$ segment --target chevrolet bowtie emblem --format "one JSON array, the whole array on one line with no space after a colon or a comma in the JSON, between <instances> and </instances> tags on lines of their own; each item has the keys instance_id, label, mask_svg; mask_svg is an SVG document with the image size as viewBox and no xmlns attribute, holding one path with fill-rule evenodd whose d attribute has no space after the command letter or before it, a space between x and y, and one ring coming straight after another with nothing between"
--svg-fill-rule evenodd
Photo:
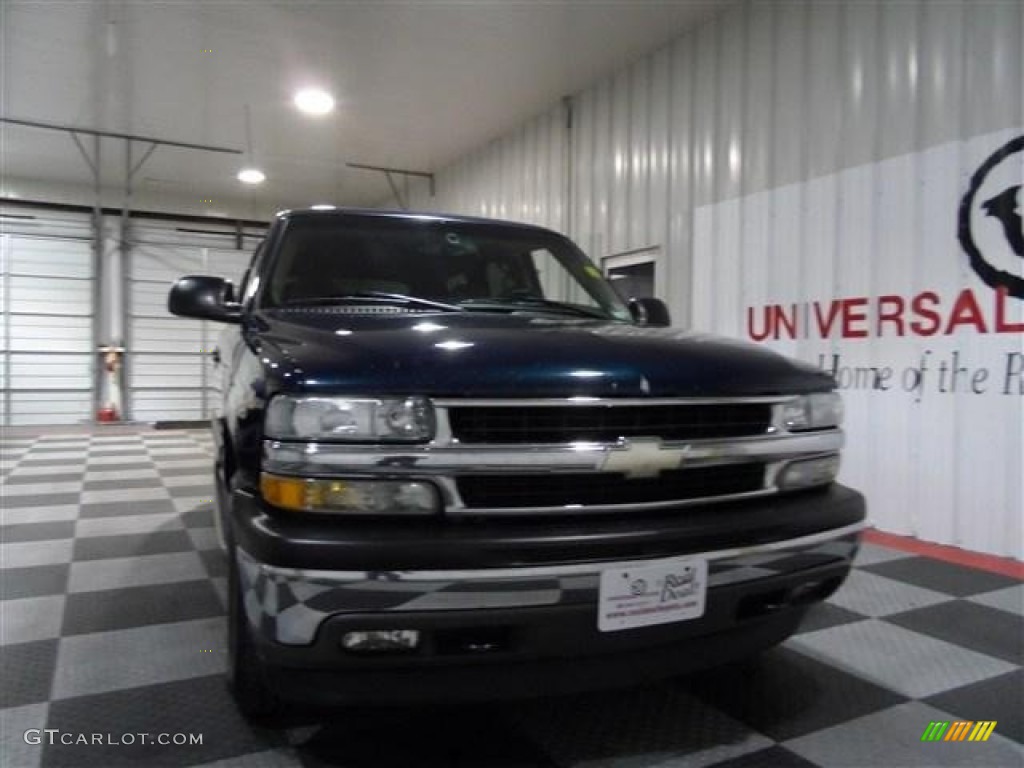
<instances>
[{"instance_id":1,"label":"chevrolet bowtie emblem","mask_svg":"<svg viewBox=\"0 0 1024 768\"><path fill-rule=\"evenodd\" d=\"M626 440L625 447L612 449L607 452L601 470L607 472L621 473L632 479L657 477L662 471L680 468L692 451L692 446L684 446L677 448L665 448L659 438L645 439Z\"/></svg>"}]
</instances>

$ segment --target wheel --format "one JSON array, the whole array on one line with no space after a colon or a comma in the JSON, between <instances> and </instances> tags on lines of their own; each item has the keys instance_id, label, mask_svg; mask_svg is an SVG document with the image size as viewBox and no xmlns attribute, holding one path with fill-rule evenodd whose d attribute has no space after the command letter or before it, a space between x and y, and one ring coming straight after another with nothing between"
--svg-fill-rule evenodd
<instances>
[{"instance_id":1,"label":"wheel","mask_svg":"<svg viewBox=\"0 0 1024 768\"><path fill-rule=\"evenodd\" d=\"M233 545L229 545L228 601L228 686L242 715L247 719L257 721L269 719L278 712L280 703L277 697L267 685L265 668L254 647L249 623L245 614L243 593L238 564Z\"/></svg>"}]
</instances>

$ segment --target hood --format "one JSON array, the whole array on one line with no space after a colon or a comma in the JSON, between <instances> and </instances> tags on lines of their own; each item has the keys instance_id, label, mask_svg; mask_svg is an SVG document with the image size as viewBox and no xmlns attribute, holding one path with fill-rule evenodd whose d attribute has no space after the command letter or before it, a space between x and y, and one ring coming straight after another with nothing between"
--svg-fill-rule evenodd
<instances>
[{"instance_id":1,"label":"hood","mask_svg":"<svg viewBox=\"0 0 1024 768\"><path fill-rule=\"evenodd\" d=\"M835 383L826 372L750 344L667 328L645 328L624 324L532 314L430 313L371 315L319 307L313 308L263 311L248 318L243 329L248 346L262 362L271 390L380 395L418 394L439 397L638 397L751 396L789 394L829 390Z\"/></svg>"}]
</instances>

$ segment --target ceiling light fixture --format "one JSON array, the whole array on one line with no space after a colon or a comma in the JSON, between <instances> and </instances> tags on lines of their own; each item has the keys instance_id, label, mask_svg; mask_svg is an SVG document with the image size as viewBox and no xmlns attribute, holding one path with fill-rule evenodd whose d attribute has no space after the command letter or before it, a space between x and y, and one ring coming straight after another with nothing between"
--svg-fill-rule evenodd
<instances>
[{"instance_id":1,"label":"ceiling light fixture","mask_svg":"<svg viewBox=\"0 0 1024 768\"><path fill-rule=\"evenodd\" d=\"M244 104L244 123L246 138L246 159L249 165L239 171L236 177L240 182L251 185L257 185L263 183L266 179L266 174L254 166L253 157L253 147L251 125L251 118L249 104Z\"/></svg>"},{"instance_id":2,"label":"ceiling light fixture","mask_svg":"<svg viewBox=\"0 0 1024 768\"><path fill-rule=\"evenodd\" d=\"M265 181L266 177L264 173L258 169L254 168L246 168L239 171L236 178L243 183L254 185L259 184Z\"/></svg>"},{"instance_id":3,"label":"ceiling light fixture","mask_svg":"<svg viewBox=\"0 0 1024 768\"><path fill-rule=\"evenodd\" d=\"M294 97L294 103L297 108L304 113L315 116L320 116L328 114L333 110L335 102L332 96L327 92L319 88L307 88L297 91Z\"/></svg>"}]
</instances>

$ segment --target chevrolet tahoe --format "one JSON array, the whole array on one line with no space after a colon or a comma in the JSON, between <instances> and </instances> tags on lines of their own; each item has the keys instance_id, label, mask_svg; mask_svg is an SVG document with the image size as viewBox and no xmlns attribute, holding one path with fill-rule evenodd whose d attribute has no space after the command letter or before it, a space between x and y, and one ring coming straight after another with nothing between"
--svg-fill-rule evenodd
<instances>
[{"instance_id":1,"label":"chevrolet tahoe","mask_svg":"<svg viewBox=\"0 0 1024 768\"><path fill-rule=\"evenodd\" d=\"M262 717L289 700L353 703L518 696L625 685L743 658L781 642L795 631L808 607L832 594L848 575L866 515L862 495L836 482L843 439L841 401L828 373L752 345L670 327L667 306L652 297L621 298L594 264L565 236L539 227L467 217L339 209L288 211L276 216L239 286L209 275L183 277L170 290L170 312L226 324L216 350L223 400L214 418L216 501L213 520L229 559L229 681L242 713Z\"/></svg>"}]
</instances>

